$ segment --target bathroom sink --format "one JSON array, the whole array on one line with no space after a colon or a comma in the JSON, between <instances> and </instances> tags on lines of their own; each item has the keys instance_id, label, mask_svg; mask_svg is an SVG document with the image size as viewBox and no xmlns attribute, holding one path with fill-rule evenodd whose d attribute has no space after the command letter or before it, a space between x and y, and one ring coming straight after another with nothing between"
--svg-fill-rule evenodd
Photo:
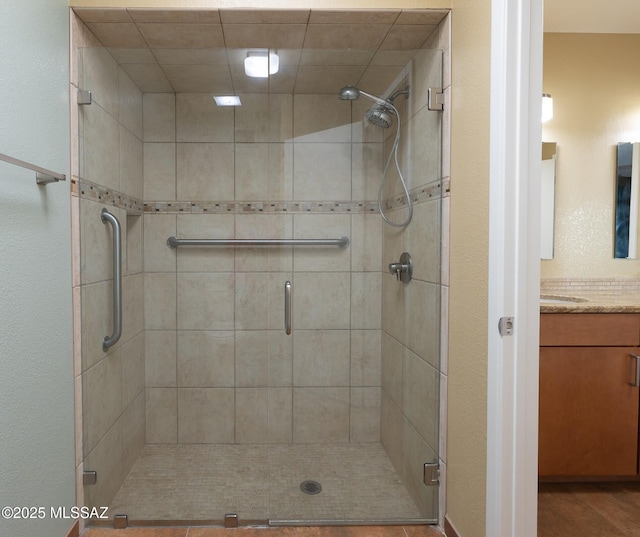
<instances>
[{"instance_id":1,"label":"bathroom sink","mask_svg":"<svg viewBox=\"0 0 640 537\"><path fill-rule=\"evenodd\" d=\"M540 300L541 304L563 304L582 303L588 301L583 298L567 296L551 295L541 295Z\"/></svg>"}]
</instances>

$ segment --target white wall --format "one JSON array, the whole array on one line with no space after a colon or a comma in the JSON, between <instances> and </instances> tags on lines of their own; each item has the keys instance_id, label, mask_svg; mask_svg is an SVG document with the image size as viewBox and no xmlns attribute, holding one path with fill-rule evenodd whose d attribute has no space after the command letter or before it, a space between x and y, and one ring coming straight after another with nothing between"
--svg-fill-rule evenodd
<instances>
[{"instance_id":1,"label":"white wall","mask_svg":"<svg viewBox=\"0 0 640 537\"><path fill-rule=\"evenodd\" d=\"M49 506L71 506L75 504L72 345L69 182L40 187L35 184L35 173L1 162L0 168L0 351L0 503L4 506L42 506L47 510L44 520L0 520L0 534L14 537L63 536L71 525L70 520L50 520ZM0 152L68 175L69 152L68 73L68 9L65 0L26 0L3 3L0 34Z\"/></svg>"}]
</instances>

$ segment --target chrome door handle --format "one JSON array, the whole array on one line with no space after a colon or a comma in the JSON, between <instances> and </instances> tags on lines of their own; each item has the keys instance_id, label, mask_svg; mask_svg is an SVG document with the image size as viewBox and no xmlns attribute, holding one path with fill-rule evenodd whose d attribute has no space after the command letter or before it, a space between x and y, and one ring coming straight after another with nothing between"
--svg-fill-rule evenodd
<instances>
[{"instance_id":1,"label":"chrome door handle","mask_svg":"<svg viewBox=\"0 0 640 537\"><path fill-rule=\"evenodd\" d=\"M286 280L284 288L284 312L285 334L290 335L292 330L291 325L291 282Z\"/></svg>"},{"instance_id":2,"label":"chrome door handle","mask_svg":"<svg viewBox=\"0 0 640 537\"><path fill-rule=\"evenodd\" d=\"M640 387L640 355L632 354L628 355L634 360L633 367L635 368L633 376L633 380L629 383L631 386Z\"/></svg>"}]
</instances>

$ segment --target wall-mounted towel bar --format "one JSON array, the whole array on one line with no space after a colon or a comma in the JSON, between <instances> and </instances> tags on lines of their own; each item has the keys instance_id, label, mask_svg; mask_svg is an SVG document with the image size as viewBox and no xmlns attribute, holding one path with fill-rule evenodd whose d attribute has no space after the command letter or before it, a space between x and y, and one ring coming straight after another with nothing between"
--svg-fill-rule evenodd
<instances>
[{"instance_id":1,"label":"wall-mounted towel bar","mask_svg":"<svg viewBox=\"0 0 640 537\"><path fill-rule=\"evenodd\" d=\"M64 181L67 177L63 174L57 173L12 157L4 154L0 153L0 159L7 162L36 172L36 183L39 185L45 185L52 182Z\"/></svg>"},{"instance_id":2,"label":"wall-mounted towel bar","mask_svg":"<svg viewBox=\"0 0 640 537\"><path fill-rule=\"evenodd\" d=\"M113 332L112 336L105 336L103 342L103 350L105 351L120 339L122 331L122 279L121 260L122 256L121 251L121 228L119 220L105 208L101 213L101 219L104 224L109 223L113 229Z\"/></svg>"},{"instance_id":3,"label":"wall-mounted towel bar","mask_svg":"<svg viewBox=\"0 0 640 537\"><path fill-rule=\"evenodd\" d=\"M343 236L338 239L179 239L173 236L167 239L167 245L171 248L176 248L179 246L236 246L245 247L268 246L336 246L346 248L349 244L349 237Z\"/></svg>"}]
</instances>

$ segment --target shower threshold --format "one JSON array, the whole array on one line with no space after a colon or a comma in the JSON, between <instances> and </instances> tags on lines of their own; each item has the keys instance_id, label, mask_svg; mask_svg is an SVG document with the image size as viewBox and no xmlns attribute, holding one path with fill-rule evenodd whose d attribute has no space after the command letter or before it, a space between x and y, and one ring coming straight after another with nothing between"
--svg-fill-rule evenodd
<instances>
[{"instance_id":1,"label":"shower threshold","mask_svg":"<svg viewBox=\"0 0 640 537\"><path fill-rule=\"evenodd\" d=\"M162 525L224 525L224 516L228 513L237 514L240 525L297 526L316 525L386 525L433 524L438 522L422 515L399 477L381 444L377 443L357 444L284 444L272 445L196 444L146 445L110 505L109 514L128 514L129 526ZM323 484L321 492L309 495L301 491L300 484L307 479Z\"/></svg>"}]
</instances>

